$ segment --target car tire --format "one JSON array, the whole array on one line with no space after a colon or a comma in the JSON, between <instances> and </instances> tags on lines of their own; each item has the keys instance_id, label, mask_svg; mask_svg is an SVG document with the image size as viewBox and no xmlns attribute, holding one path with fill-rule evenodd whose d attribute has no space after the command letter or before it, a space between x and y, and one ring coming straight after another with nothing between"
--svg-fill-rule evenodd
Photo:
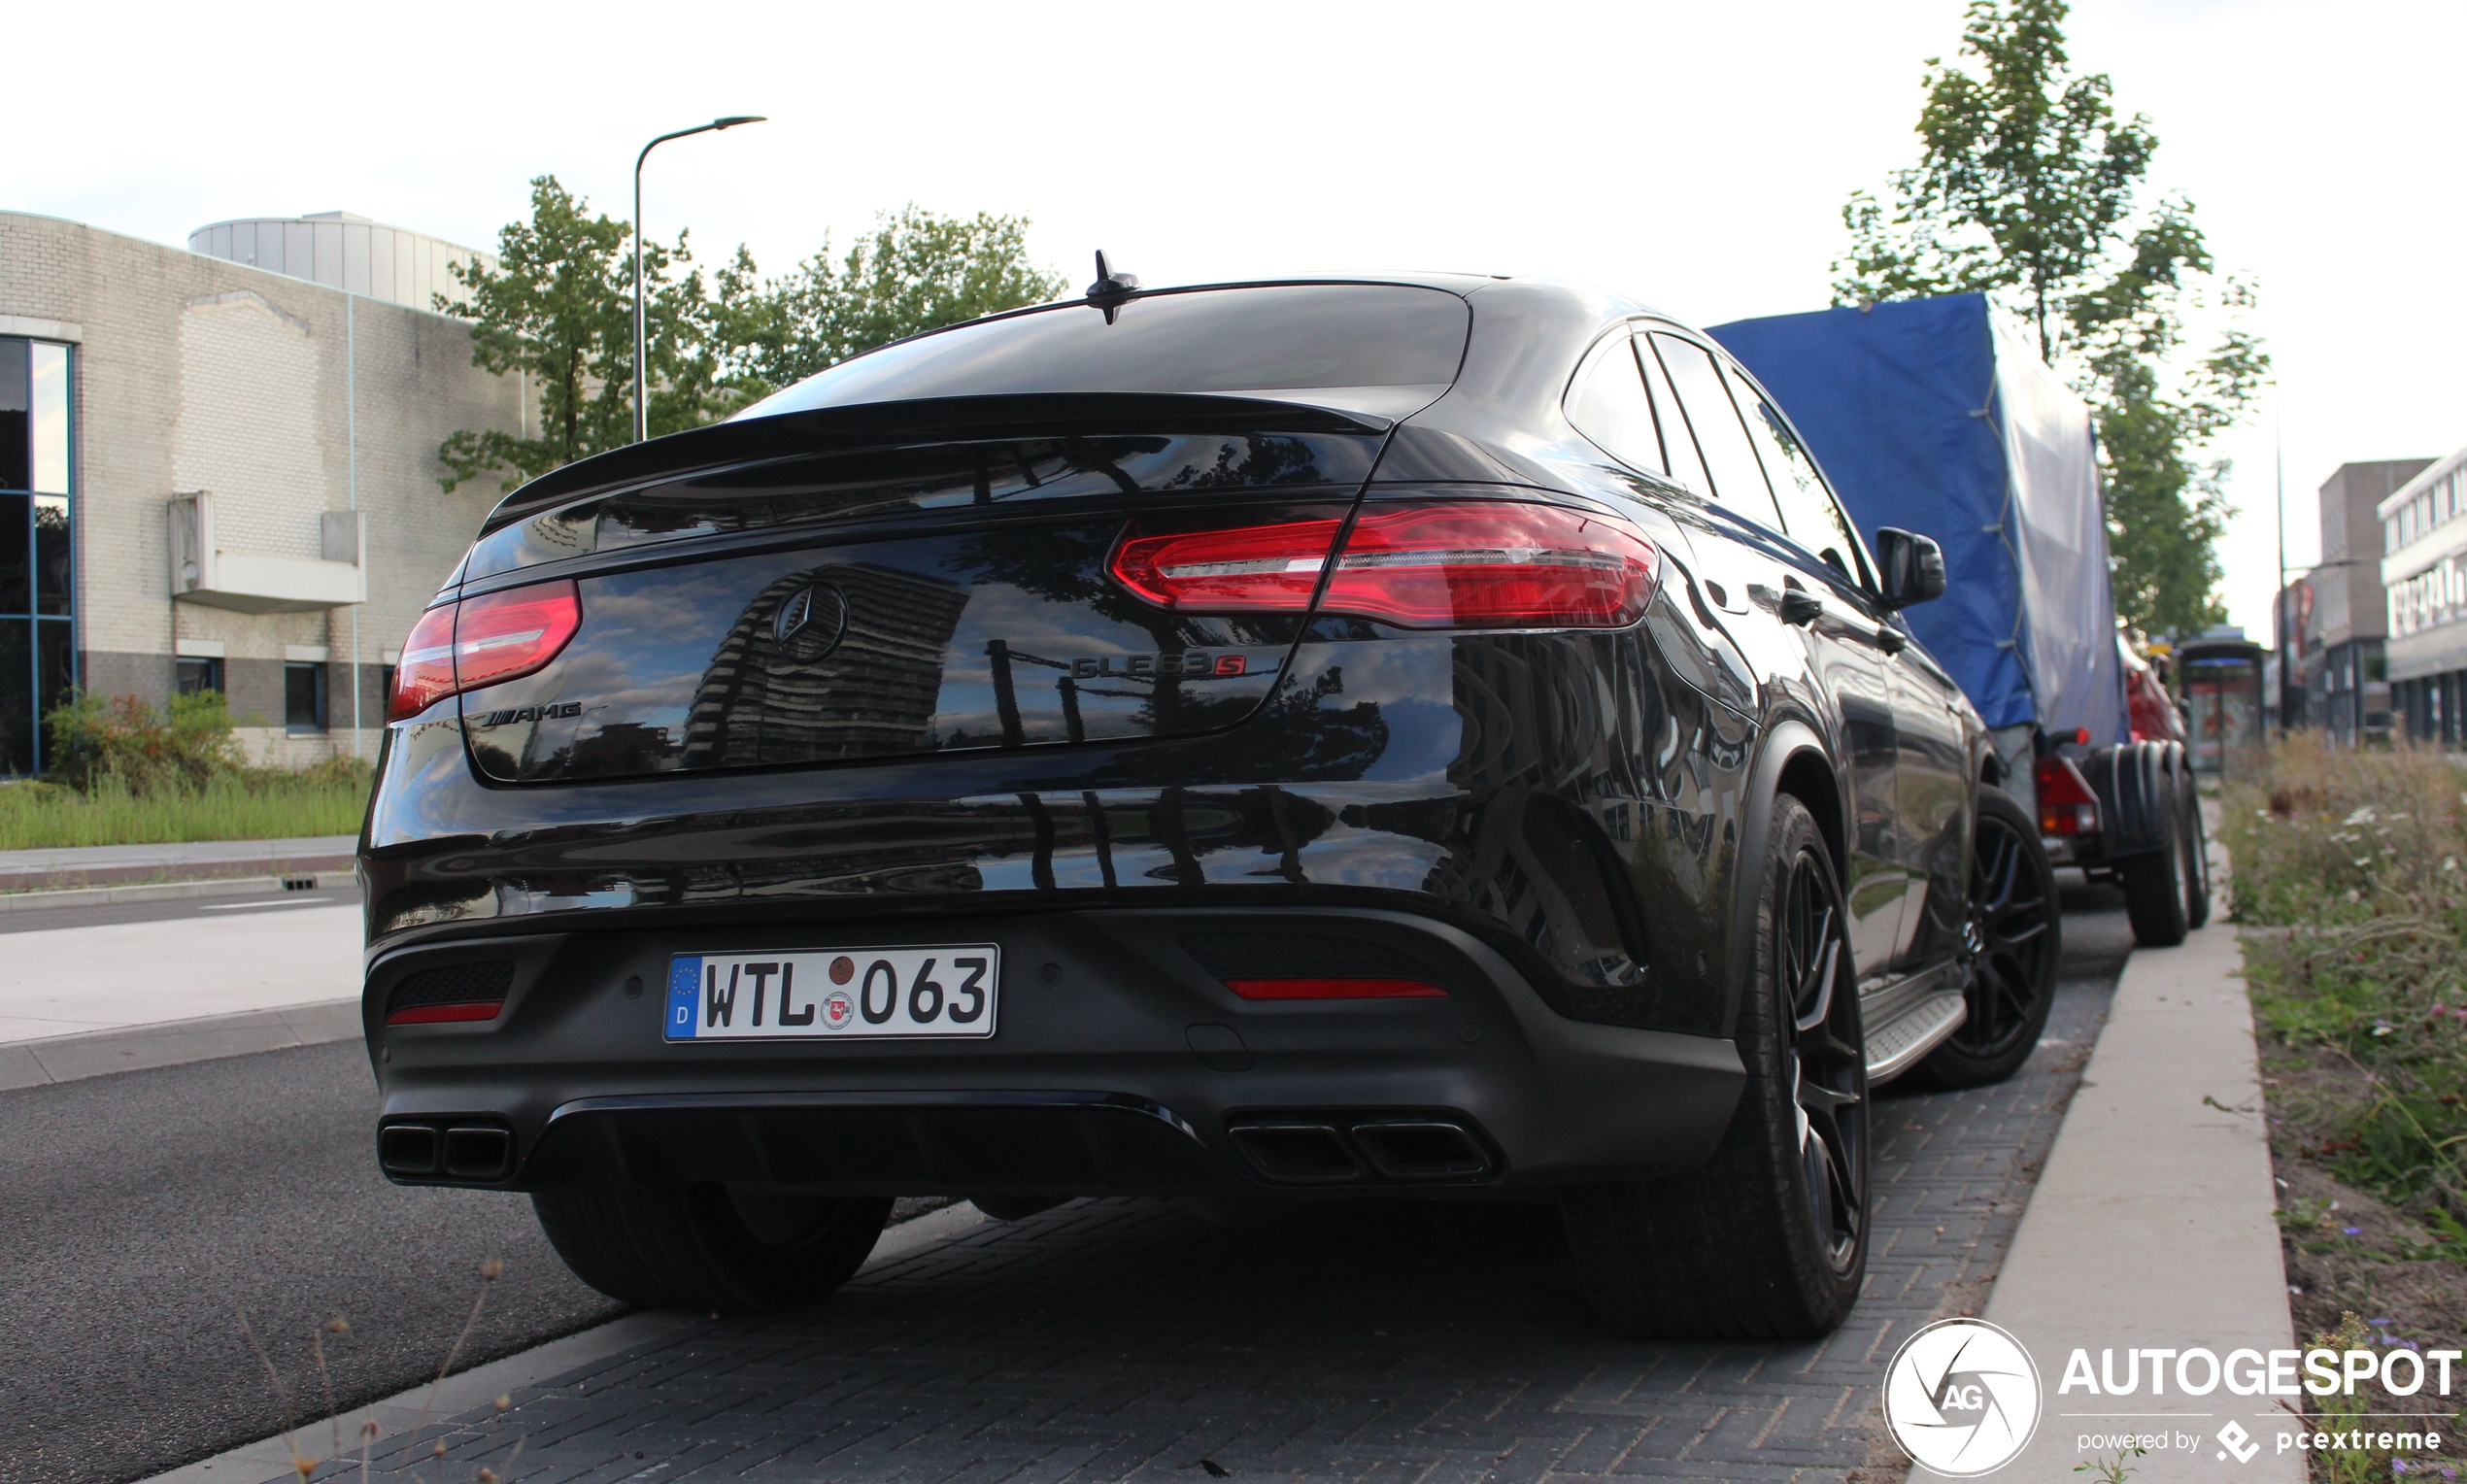
<instances>
[{"instance_id":1,"label":"car tire","mask_svg":"<svg viewBox=\"0 0 2467 1484\"><path fill-rule=\"evenodd\" d=\"M2008 1079L2033 1053L2052 1008L2061 956L2061 906L2053 872L2034 819L2017 801L1992 786L1979 791L1964 929L1968 961L1964 990L1968 1013L1963 1025L1912 1071L1914 1085L1953 1090L1990 1085Z\"/></svg>"},{"instance_id":2,"label":"car tire","mask_svg":"<svg viewBox=\"0 0 2467 1484\"><path fill-rule=\"evenodd\" d=\"M2206 840L2198 790L2189 753L2180 747L2176 752L2181 818L2180 845L2184 853L2183 878L2186 895L2186 918L2189 928L2204 928L2211 915L2211 885L2208 867Z\"/></svg>"},{"instance_id":3,"label":"car tire","mask_svg":"<svg viewBox=\"0 0 2467 1484\"><path fill-rule=\"evenodd\" d=\"M1856 983L1837 870L1811 814L1787 794L1775 800L1769 847L1748 886L1758 892L1753 958L1734 1030L1746 1074L1738 1106L1711 1161L1701 1169L1658 1179L1571 1187L1561 1193L1562 1215L1576 1274L1603 1324L1623 1336L1751 1340L1809 1337L1829 1333L1845 1318L1861 1288L1868 1242L1869 1111Z\"/></svg>"},{"instance_id":4,"label":"car tire","mask_svg":"<svg viewBox=\"0 0 2467 1484\"><path fill-rule=\"evenodd\" d=\"M2138 945L2147 947L2180 946L2188 934L2187 906L2189 892L2185 879L2180 802L2175 768L2162 768L2158 775L2159 796L2153 814L2170 823L2159 848L2127 859L2116 866L2115 876L2124 893L2128 919Z\"/></svg>"},{"instance_id":5,"label":"car tire","mask_svg":"<svg viewBox=\"0 0 2467 1484\"><path fill-rule=\"evenodd\" d=\"M889 1217L889 1198L831 1198L756 1188L693 1185L681 1187L640 1187L533 1195L535 1212L555 1250L579 1278L604 1295L643 1308L756 1313L794 1307L820 1300L851 1277L869 1255Z\"/></svg>"}]
</instances>

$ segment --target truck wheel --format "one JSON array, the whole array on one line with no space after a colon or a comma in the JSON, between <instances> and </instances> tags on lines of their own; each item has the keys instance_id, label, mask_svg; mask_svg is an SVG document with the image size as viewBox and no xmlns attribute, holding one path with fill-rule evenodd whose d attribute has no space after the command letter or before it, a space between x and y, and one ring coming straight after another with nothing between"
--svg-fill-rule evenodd
<instances>
[{"instance_id":1,"label":"truck wheel","mask_svg":"<svg viewBox=\"0 0 2467 1484\"><path fill-rule=\"evenodd\" d=\"M748 1313L778 1310L818 1301L851 1277L871 1251L890 1215L889 1198L829 1198L757 1188L695 1185L678 1188L647 1187L533 1195L535 1213L556 1251L579 1278L605 1295L641 1307Z\"/></svg>"},{"instance_id":2,"label":"truck wheel","mask_svg":"<svg viewBox=\"0 0 2467 1484\"><path fill-rule=\"evenodd\" d=\"M2198 791L2189 753L2180 748L2177 757L2182 825L2180 838L2185 859L2183 869L2186 897L2186 919L2189 928L2198 928L2206 925L2211 915L2211 886L2208 869L2206 842Z\"/></svg>"},{"instance_id":3,"label":"truck wheel","mask_svg":"<svg viewBox=\"0 0 2467 1484\"><path fill-rule=\"evenodd\" d=\"M1622 1336L1758 1340L1824 1335L1839 1326L1860 1292L1868 1242L1869 1105L1858 999L1838 878L1812 816L1786 794L1775 801L1770 846L1759 876L1754 959L1735 1031L1746 1077L1735 1114L1710 1163L1697 1171L1652 1180L1571 1187L1562 1192L1562 1214L1577 1274L1603 1323Z\"/></svg>"},{"instance_id":4,"label":"truck wheel","mask_svg":"<svg viewBox=\"0 0 2467 1484\"><path fill-rule=\"evenodd\" d=\"M2188 934L2187 907L2189 893L2184 871L2186 854L2182 846L2180 823L2167 830L2160 848L2129 858L2116 866L2116 877L2125 894L2128 918L2139 946L2163 947L2180 945ZM2180 821L2181 807L2176 773L2172 768L2160 770L2155 814L2160 820Z\"/></svg>"},{"instance_id":5,"label":"truck wheel","mask_svg":"<svg viewBox=\"0 0 2467 1484\"><path fill-rule=\"evenodd\" d=\"M1913 1078L1923 1084L1950 1090L2003 1082L2028 1060L2045 1029L2055 994L2061 951L2061 909L2052 870L2032 816L2001 789L1983 788L1978 800L1965 935L1969 963L1965 995L1969 1013L1963 1025L1916 1067Z\"/></svg>"}]
</instances>

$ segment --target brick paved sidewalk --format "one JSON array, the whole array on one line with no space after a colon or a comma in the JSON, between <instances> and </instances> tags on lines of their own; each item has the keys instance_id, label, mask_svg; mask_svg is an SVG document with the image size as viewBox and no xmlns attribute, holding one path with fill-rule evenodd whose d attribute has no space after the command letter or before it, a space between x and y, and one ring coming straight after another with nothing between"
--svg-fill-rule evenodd
<instances>
[{"instance_id":1,"label":"brick paved sidewalk","mask_svg":"<svg viewBox=\"0 0 2467 1484\"><path fill-rule=\"evenodd\" d=\"M1932 1317L1980 1306L2094 1038L2130 936L2113 911L2068 918L2068 977L2040 1055L2008 1085L1968 1094L1883 1096L1877 1107L1877 1223L1867 1292L1846 1327L1826 1342L1776 1346L1625 1343L1594 1328L1558 1249L1550 1208L1300 1205L1214 1223L1166 1201L1087 1201L972 1234L863 1274L828 1304L793 1318L703 1323L524 1393L501 1422L473 1413L408 1445L429 1484L472 1479L483 1464L509 1480L965 1481L1278 1479L1525 1480L1616 1476L1763 1481L1900 1478L1904 1465L1876 1436L1876 1395L1882 1365L1903 1335ZM376 1475L407 1479L405 1440L387 1446Z\"/></svg>"}]
</instances>

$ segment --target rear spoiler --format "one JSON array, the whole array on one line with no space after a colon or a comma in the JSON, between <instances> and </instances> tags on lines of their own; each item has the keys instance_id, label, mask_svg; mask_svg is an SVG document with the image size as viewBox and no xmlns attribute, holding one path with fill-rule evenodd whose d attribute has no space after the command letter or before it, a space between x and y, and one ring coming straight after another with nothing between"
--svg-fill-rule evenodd
<instances>
[{"instance_id":1,"label":"rear spoiler","mask_svg":"<svg viewBox=\"0 0 2467 1484\"><path fill-rule=\"evenodd\" d=\"M1191 394L1092 392L1019 394L909 400L828 408L720 422L618 449L560 467L513 490L488 516L482 535L587 494L790 455L855 450L894 442L1031 438L1068 432L1139 433L1269 432L1384 434L1394 421L1374 415L1267 399Z\"/></svg>"}]
</instances>

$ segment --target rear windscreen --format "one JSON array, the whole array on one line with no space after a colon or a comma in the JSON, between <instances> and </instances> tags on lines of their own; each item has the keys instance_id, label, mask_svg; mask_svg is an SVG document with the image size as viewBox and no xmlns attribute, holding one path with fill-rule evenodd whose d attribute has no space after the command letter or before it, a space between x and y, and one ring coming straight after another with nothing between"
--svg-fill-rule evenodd
<instances>
[{"instance_id":1,"label":"rear windscreen","mask_svg":"<svg viewBox=\"0 0 2467 1484\"><path fill-rule=\"evenodd\" d=\"M834 366L746 410L749 417L887 401L962 396L1063 392L1239 393L1297 388L1445 386L1454 381L1469 334L1470 311L1463 298L1443 290L1393 285L1303 285L1198 290L1151 295L1120 304L1111 324L1100 309L1076 303L966 325L883 348Z\"/></svg>"}]
</instances>

